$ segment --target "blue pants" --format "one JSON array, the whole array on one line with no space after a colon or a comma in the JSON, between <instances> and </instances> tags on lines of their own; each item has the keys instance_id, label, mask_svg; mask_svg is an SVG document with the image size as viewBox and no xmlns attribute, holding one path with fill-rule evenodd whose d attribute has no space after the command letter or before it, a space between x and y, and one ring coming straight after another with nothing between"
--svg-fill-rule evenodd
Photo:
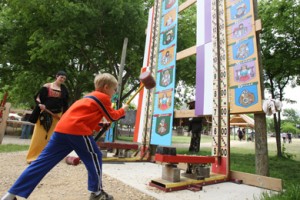
<instances>
[{"instance_id":1,"label":"blue pants","mask_svg":"<svg viewBox=\"0 0 300 200\"><path fill-rule=\"evenodd\" d=\"M13 185L9 190L10 193L26 198L27 198L42 179L53 167L63 159L73 150L75 151L85 165L88 171L88 190L92 192L96 192L102 190L102 155L93 137L91 136L81 136L65 134L54 132L50 140L45 148L36 160L31 163L23 172Z\"/></svg>"},{"instance_id":2,"label":"blue pants","mask_svg":"<svg viewBox=\"0 0 300 200\"><path fill-rule=\"evenodd\" d=\"M23 125L22 129L21 136L20 138L22 139L26 139L30 138L30 135L32 135L33 127L32 125Z\"/></svg>"}]
</instances>

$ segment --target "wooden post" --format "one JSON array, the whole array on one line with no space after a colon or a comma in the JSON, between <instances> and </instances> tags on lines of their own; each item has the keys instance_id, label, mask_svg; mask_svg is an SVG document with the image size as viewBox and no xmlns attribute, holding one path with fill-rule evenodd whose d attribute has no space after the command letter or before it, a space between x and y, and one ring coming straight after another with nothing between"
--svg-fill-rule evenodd
<instances>
[{"instance_id":1,"label":"wooden post","mask_svg":"<svg viewBox=\"0 0 300 200\"><path fill-rule=\"evenodd\" d=\"M122 81L124 68L126 55L127 46L128 42L128 38L124 38L122 53L121 57L121 61L119 70L118 83L117 93L118 97L117 98L117 102L116 107L117 109L121 107L120 100L121 100L122 88L123 88ZM115 126L113 130L114 130L112 136L112 141L115 141L117 131L118 127L118 121L115 122Z\"/></svg>"},{"instance_id":2,"label":"wooden post","mask_svg":"<svg viewBox=\"0 0 300 200\"><path fill-rule=\"evenodd\" d=\"M124 66L125 65L126 53L128 41L128 38L125 38L123 43L123 47L122 51L121 60L119 71L118 82L118 87L117 91L118 97L117 108L120 108L121 105L120 104L121 95L122 87L122 82Z\"/></svg>"},{"instance_id":3,"label":"wooden post","mask_svg":"<svg viewBox=\"0 0 300 200\"><path fill-rule=\"evenodd\" d=\"M258 114L258 113L254 115L255 125L255 158L256 174L265 176L269 176L269 170L268 151L267 139L266 128L266 118L265 113L262 113Z\"/></svg>"},{"instance_id":4,"label":"wooden post","mask_svg":"<svg viewBox=\"0 0 300 200\"><path fill-rule=\"evenodd\" d=\"M255 130L255 146L256 174L262 175L265 176L269 176L269 172L268 151L267 137L266 122L266 117L265 113L256 113L254 114ZM263 70L262 66L260 53L258 53L258 61L260 68L260 82L263 83ZM257 4L257 0L253 0L254 10L255 15L255 19L256 21L258 17ZM261 30L257 30L256 34L257 44L257 48L259 52L260 50L260 44L258 32ZM261 85L261 94L263 100L264 98L264 87L262 83Z\"/></svg>"},{"instance_id":5,"label":"wooden post","mask_svg":"<svg viewBox=\"0 0 300 200\"><path fill-rule=\"evenodd\" d=\"M5 132L7 124L7 122L6 122L8 118L9 112L11 105L11 103L6 103L5 105L5 109L3 111L2 119L0 119L1 120L0 123L0 144L2 144L2 142Z\"/></svg>"}]
</instances>

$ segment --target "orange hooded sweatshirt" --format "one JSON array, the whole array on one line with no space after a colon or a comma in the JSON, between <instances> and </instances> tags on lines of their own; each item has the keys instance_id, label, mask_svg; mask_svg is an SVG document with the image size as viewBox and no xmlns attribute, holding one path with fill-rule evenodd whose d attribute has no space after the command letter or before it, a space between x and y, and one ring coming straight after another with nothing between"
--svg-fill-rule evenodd
<instances>
[{"instance_id":1,"label":"orange hooded sweatshirt","mask_svg":"<svg viewBox=\"0 0 300 200\"><path fill-rule=\"evenodd\" d=\"M80 135L92 135L93 130L99 130L98 124L104 116L108 121L115 121L125 116L125 110L122 108L118 110L114 110L111 105L110 97L106 94L102 93L98 91L94 91L83 98L75 102L63 115L57 124L54 131L65 134Z\"/></svg>"}]
</instances>

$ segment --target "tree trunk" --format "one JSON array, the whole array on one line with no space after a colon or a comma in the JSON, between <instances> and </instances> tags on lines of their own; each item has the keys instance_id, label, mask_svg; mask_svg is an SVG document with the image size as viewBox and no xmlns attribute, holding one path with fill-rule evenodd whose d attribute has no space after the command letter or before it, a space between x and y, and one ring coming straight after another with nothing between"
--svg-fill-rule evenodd
<instances>
[{"instance_id":1,"label":"tree trunk","mask_svg":"<svg viewBox=\"0 0 300 200\"><path fill-rule=\"evenodd\" d=\"M275 131L276 140L277 154L278 157L282 157L281 144L281 140L280 127L280 123L278 119L277 121L277 116L276 112L273 116Z\"/></svg>"},{"instance_id":2,"label":"tree trunk","mask_svg":"<svg viewBox=\"0 0 300 200\"><path fill-rule=\"evenodd\" d=\"M269 170L268 151L267 137L266 126L266 117L264 113L256 113L258 114L254 114L255 126L255 155L256 162L255 160L256 168L256 174L265 176L269 176Z\"/></svg>"}]
</instances>

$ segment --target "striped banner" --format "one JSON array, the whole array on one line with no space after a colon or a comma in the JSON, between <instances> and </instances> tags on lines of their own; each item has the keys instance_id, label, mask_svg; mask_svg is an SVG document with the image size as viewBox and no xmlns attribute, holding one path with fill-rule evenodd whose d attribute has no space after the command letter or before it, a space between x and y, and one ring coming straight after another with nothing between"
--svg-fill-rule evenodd
<instances>
[{"instance_id":1,"label":"striped banner","mask_svg":"<svg viewBox=\"0 0 300 200\"><path fill-rule=\"evenodd\" d=\"M197 0L197 40L196 73L196 85L195 114L200 116L207 115L212 115L213 90L213 69L212 38L212 33L211 10L211 0Z\"/></svg>"}]
</instances>

